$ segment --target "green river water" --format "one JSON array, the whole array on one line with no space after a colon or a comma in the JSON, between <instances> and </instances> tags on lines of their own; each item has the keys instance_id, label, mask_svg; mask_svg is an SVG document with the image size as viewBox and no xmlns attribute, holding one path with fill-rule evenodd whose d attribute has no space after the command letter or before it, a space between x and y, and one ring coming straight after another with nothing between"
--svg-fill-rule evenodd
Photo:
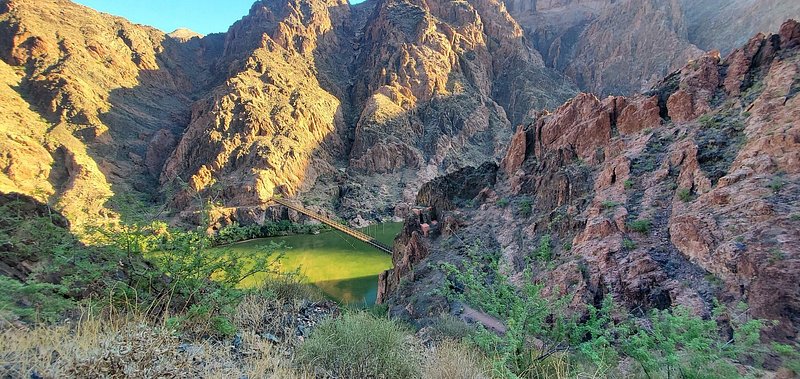
<instances>
[{"instance_id":1,"label":"green river water","mask_svg":"<svg viewBox=\"0 0 800 379\"><path fill-rule=\"evenodd\" d=\"M354 305L371 305L375 303L377 292L377 280L379 273L392 267L391 256L367 244L337 231L326 231L315 235L297 235L259 239L242 242L226 246L225 249L232 250L247 249L247 251L256 251L271 242L282 243L289 248L282 263L282 269L288 272L299 268L306 281L318 287L328 296L342 303ZM383 223L360 230L391 246L395 237L402 228L402 223ZM256 285L256 282L244 284Z\"/></svg>"}]
</instances>

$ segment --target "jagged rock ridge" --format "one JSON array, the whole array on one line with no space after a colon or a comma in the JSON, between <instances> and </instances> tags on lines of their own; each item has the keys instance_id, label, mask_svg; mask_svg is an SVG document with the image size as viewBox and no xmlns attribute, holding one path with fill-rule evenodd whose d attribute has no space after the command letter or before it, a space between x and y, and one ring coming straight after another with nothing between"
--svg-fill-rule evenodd
<instances>
[{"instance_id":1,"label":"jagged rock ridge","mask_svg":"<svg viewBox=\"0 0 800 379\"><path fill-rule=\"evenodd\" d=\"M531 0L506 0L508 9L524 28L531 42L541 53L548 66L558 69L576 81L582 90L594 92L603 95L629 95L645 90L669 73L682 67L688 59L698 56L700 51L719 50L726 55L756 33L775 31L785 19L800 17L800 3L793 1L771 0L760 1L748 0L712 0L708 1L678 0L659 1L651 0L563 0L553 1Z\"/></svg>"},{"instance_id":2,"label":"jagged rock ridge","mask_svg":"<svg viewBox=\"0 0 800 379\"><path fill-rule=\"evenodd\" d=\"M201 37L185 30L167 34L65 1L5 0L0 3L0 88L4 154L0 159L2 190L23 192L51 202L73 221L113 218L136 198L151 206L167 203L176 220L196 221L203 200L223 205L214 216L224 222L260 223L266 216L263 202L275 194L296 196L312 208L336 212L345 219L369 219L404 214L422 184L439 175L501 158L515 127L535 122L537 110L556 107L577 92L572 80L556 71L563 71L583 86L599 90L637 88L700 52L685 39L702 34L679 1L534 1L503 4L496 0L454 1L376 0L353 6L342 0L268 0L255 2L249 14L224 33ZM792 6L769 7L770 21L774 12L792 12ZM530 19L546 21L530 31Z\"/></svg>"},{"instance_id":3,"label":"jagged rock ridge","mask_svg":"<svg viewBox=\"0 0 800 379\"><path fill-rule=\"evenodd\" d=\"M418 320L450 311L448 302L430 291L444 281L435 262L467 260L465 251L479 238L485 249L501 251L501 266L517 282L524 268L530 269L547 294L570 295L575 307L598 303L608 295L636 312L682 304L702 315L709 315L716 299L731 307L740 301L747 303L753 316L780 321L766 332L766 338L781 341L796 340L800 329L800 252L797 248L800 236L800 169L800 22L788 21L776 35L757 35L723 59L712 53L693 61L643 95L600 99L590 94L581 94L527 128L518 130L498 170L497 166L459 171L422 188L417 203L434 208L419 210L407 222L395 245L394 269L381 276L381 296L394 314ZM542 263L530 257L545 235L552 240L553 262ZM472 188L468 194L458 188Z\"/></svg>"}]
</instances>

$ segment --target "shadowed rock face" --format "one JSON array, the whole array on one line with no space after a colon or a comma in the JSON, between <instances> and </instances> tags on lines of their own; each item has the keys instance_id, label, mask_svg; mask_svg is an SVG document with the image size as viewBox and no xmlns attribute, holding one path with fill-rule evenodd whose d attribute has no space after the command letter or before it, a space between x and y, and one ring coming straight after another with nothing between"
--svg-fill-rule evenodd
<instances>
[{"instance_id":1,"label":"shadowed rock face","mask_svg":"<svg viewBox=\"0 0 800 379\"><path fill-rule=\"evenodd\" d=\"M448 308L445 299L418 295L442 285L443 275L435 269L437 261L459 262L469 258L465 251L479 239L486 250L501 251L501 265L515 281L525 280L520 272L529 268L548 294L572 295L576 309L609 296L637 311L684 304L702 315L710 315L715 298L730 306L746 301L753 316L781 321L766 332L766 338L781 341L796 340L800 331L800 249L800 197L800 117L800 24L789 20L776 35L759 34L723 59L713 53L699 58L659 83L651 92L631 97L609 97L603 100L583 93L516 134L499 171L488 167L469 173L472 178L488 177L483 184L469 182L470 188L483 188L470 200L451 186L441 184L439 193L420 192L419 205L437 207L437 212L409 219L395 246L395 270L382 275L382 299L389 303L394 314L421 320ZM554 261L542 265L530 256L545 234L553 240ZM430 183L459 182L465 175L455 173ZM435 224L442 225L424 237L420 223Z\"/></svg>"},{"instance_id":2,"label":"shadowed rock face","mask_svg":"<svg viewBox=\"0 0 800 379\"><path fill-rule=\"evenodd\" d=\"M556 68L577 82L581 89L604 95L628 95L648 89L662 77L684 65L690 59L700 55L701 51L719 50L726 55L758 32L776 31L782 22L789 18L800 18L800 3L791 1L719 0L702 1L684 0L655 1L651 0L561 0L557 1L507 0L506 4L511 14L523 27L532 44L542 55L548 67Z\"/></svg>"},{"instance_id":3,"label":"shadowed rock face","mask_svg":"<svg viewBox=\"0 0 800 379\"><path fill-rule=\"evenodd\" d=\"M0 127L3 156L0 160L0 191L18 191L34 195L40 200L49 199L77 226L90 219L101 220L110 216L105 203L124 193L152 194L157 186L144 160L152 134L161 129L180 134L188 119L191 97L208 86L214 77L207 72L207 63L217 50L214 37L184 43L174 40L155 29L131 24L123 19L101 14L67 1L3 1L0 16L0 92L4 98L0 105ZM150 166L158 174L162 168ZM151 163L159 165L158 158Z\"/></svg>"},{"instance_id":4,"label":"shadowed rock face","mask_svg":"<svg viewBox=\"0 0 800 379\"><path fill-rule=\"evenodd\" d=\"M208 199L224 205L214 217L229 222L264 218L263 202L276 194L301 197L311 208L335 212L348 219L402 216L424 183L440 175L504 158L513 133L519 127L541 122L536 112L557 107L577 92L576 84L599 93L629 92L647 85L701 53L690 41L713 33L734 34L735 27L698 28L698 19L687 14L708 9L674 0L514 1L376 0L352 7L344 0L260 0L227 33L202 36L183 29L168 34L65 1L8 0L0 2L0 129L5 135L0 163L0 190L25 192L54 203L77 226L83 221L113 219L136 198L150 205L167 204L176 220L196 221L200 204ZM714 105L684 90L669 99L659 95L608 119L597 118L585 127L609 124L619 118L622 132L641 130L632 120L668 116L681 120L701 114ZM772 20L777 12L792 13L795 7L778 4L768 6L763 20ZM575 141L583 159L592 160L592 141ZM751 20L752 4L744 0L734 3ZM746 22L746 29L775 25L770 21ZM505 168L520 166L519 153L506 160ZM703 48L729 39L714 37ZM708 72L697 80L714 80ZM668 99L674 109L665 114ZM527 138L524 149L534 148ZM587 115L576 109L576 118Z\"/></svg>"}]
</instances>

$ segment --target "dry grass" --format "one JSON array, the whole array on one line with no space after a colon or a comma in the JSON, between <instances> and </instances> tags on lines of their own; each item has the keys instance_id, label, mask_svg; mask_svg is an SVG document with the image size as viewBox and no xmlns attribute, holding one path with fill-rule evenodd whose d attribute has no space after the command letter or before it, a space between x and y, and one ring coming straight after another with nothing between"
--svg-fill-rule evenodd
<instances>
[{"instance_id":1,"label":"dry grass","mask_svg":"<svg viewBox=\"0 0 800 379\"><path fill-rule=\"evenodd\" d=\"M252 333L242 335L241 345L236 349L223 341L208 340L186 341L180 339L164 327L151 325L141 318L111 319L87 318L72 325L44 326L37 327L7 326L0 334L0 377L31 377L35 374L47 378L139 378L184 377L221 378L241 377L310 378L314 376L294 369L289 361L268 342Z\"/></svg>"},{"instance_id":2,"label":"dry grass","mask_svg":"<svg viewBox=\"0 0 800 379\"><path fill-rule=\"evenodd\" d=\"M458 343L449 340L445 340L430 353L423 368L422 377L428 379L485 379L490 377L490 371L488 362L479 354Z\"/></svg>"}]
</instances>

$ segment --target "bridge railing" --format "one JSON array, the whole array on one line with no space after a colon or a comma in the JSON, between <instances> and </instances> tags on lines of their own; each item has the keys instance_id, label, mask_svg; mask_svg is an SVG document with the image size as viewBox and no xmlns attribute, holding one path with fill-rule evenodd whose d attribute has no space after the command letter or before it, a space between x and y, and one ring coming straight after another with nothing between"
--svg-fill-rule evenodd
<instances>
[{"instance_id":1,"label":"bridge railing","mask_svg":"<svg viewBox=\"0 0 800 379\"><path fill-rule=\"evenodd\" d=\"M272 201L276 203L298 212L323 223L333 228L371 245L372 246L382 251L391 255L392 253L392 249L368 235L357 230L353 229L334 220L300 206L294 204L284 199L278 198L273 198Z\"/></svg>"}]
</instances>

